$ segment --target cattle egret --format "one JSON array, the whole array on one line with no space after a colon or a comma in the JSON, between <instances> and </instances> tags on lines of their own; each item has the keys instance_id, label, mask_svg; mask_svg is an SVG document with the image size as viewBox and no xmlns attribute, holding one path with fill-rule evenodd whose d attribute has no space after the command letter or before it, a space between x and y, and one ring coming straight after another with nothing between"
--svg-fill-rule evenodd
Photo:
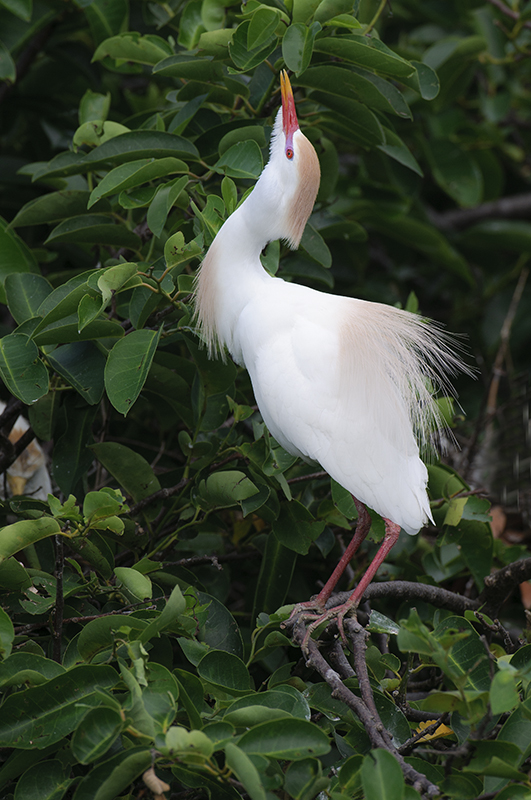
<instances>
[{"instance_id":1,"label":"cattle egret","mask_svg":"<svg viewBox=\"0 0 531 800\"><path fill-rule=\"evenodd\" d=\"M336 582L370 529L368 506L384 518L386 531L380 549L347 603L335 609L341 632L344 613L356 608L369 582L397 539L401 528L414 535L431 517L427 490L427 471L418 451L440 425L434 393L448 384L444 375L462 368L445 335L436 326L417 315L387 305L324 293L274 277L263 268L259 254L271 240L282 239L297 249L321 183L319 161L313 146L299 128L292 89L286 73L281 73L281 105L274 124L268 162L249 196L222 225L200 268L195 289L195 313L200 333L211 357L229 355L249 372L259 410L271 434L289 453L318 464L353 495L358 511L358 529L335 571L316 599L297 607L311 606L322 614Z\"/></svg>"}]
</instances>

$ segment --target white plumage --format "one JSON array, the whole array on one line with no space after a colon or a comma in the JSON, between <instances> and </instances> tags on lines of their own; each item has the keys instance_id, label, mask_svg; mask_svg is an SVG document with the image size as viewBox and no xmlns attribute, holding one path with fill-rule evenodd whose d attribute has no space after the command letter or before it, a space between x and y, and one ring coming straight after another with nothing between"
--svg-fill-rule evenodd
<instances>
[{"instance_id":1,"label":"white plumage","mask_svg":"<svg viewBox=\"0 0 531 800\"><path fill-rule=\"evenodd\" d=\"M313 146L299 129L289 80L283 76L282 104L275 121L269 160L251 194L222 225L201 267L196 286L196 315L203 338L212 356L228 351L236 362L248 369L259 409L272 435L288 452L318 463L354 497L413 535L431 518L427 493L427 470L419 455L419 443L424 446L439 423L433 392L446 382L444 374L461 368L460 359L451 352L444 334L434 325L413 314L386 305L327 294L271 276L263 269L259 254L269 241L280 238L297 247L314 203L320 180L319 163Z\"/></svg>"}]
</instances>

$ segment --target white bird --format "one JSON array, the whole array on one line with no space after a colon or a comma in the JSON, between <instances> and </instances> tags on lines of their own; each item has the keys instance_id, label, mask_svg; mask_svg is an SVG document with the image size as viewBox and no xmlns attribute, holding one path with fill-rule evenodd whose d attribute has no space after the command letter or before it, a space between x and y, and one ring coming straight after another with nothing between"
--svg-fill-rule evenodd
<instances>
[{"instance_id":1,"label":"white bird","mask_svg":"<svg viewBox=\"0 0 531 800\"><path fill-rule=\"evenodd\" d=\"M47 467L46 456L35 438L8 468L5 473L7 496L27 495L37 499L46 500L49 493L52 493L52 486L50 476ZM23 416L19 416L12 428L8 437L12 444L16 443L30 427L28 422ZM0 490L0 497L4 499L5 491L2 479ZM0 416L7 406L0 400Z\"/></svg>"},{"instance_id":2,"label":"white bird","mask_svg":"<svg viewBox=\"0 0 531 800\"><path fill-rule=\"evenodd\" d=\"M268 242L281 238L297 249L315 201L320 181L319 161L314 148L299 128L291 86L285 71L281 75L282 104L275 121L268 162L251 194L222 225L199 270L195 291L195 313L201 335L211 357L229 352L233 359L248 370L260 412L271 434L288 452L318 464L354 496L359 515L356 533L330 580L311 605L322 611L339 577L371 526L365 505L385 518L386 532L381 548L339 616L341 629L343 614L358 604L365 589L400 534L400 528L415 535L431 517L427 490L427 471L418 451L440 424L434 397L435 389L447 386L445 374L462 368L460 359L452 352L446 335L435 325L414 314L387 305L324 293L271 276L262 266L259 255Z\"/></svg>"}]
</instances>

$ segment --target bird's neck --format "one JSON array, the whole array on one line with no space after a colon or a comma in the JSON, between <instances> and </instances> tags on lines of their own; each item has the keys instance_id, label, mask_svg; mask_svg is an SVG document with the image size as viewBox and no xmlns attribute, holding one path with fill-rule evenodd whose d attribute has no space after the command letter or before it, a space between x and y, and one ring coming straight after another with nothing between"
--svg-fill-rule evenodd
<instances>
[{"instance_id":1,"label":"bird's neck","mask_svg":"<svg viewBox=\"0 0 531 800\"><path fill-rule=\"evenodd\" d=\"M239 343L235 339L235 330L238 319L248 302L260 292L261 286L271 278L261 264L260 253L270 239L265 233L259 211L253 199L254 191L246 200L227 220L218 233L201 266L195 290L196 316L210 354L226 347L236 361L241 362Z\"/></svg>"}]
</instances>

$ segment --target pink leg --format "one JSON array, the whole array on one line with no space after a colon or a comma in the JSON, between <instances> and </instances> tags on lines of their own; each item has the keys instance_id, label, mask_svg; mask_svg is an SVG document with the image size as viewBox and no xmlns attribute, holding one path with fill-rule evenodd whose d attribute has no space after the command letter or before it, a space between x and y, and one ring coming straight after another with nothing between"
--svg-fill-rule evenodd
<instances>
[{"instance_id":1,"label":"pink leg","mask_svg":"<svg viewBox=\"0 0 531 800\"><path fill-rule=\"evenodd\" d=\"M305 610L317 612L316 614L307 615L307 618L315 618L324 612L325 606L341 576L355 553L368 534L371 523L370 517L364 505L353 497L354 502L358 511L358 519L355 532L349 544L332 574L319 594L310 600L299 603L295 606L290 616L290 620L292 620Z\"/></svg>"},{"instance_id":2,"label":"pink leg","mask_svg":"<svg viewBox=\"0 0 531 800\"><path fill-rule=\"evenodd\" d=\"M316 606L323 608L330 597L340 578L353 557L366 537L370 529L371 521L370 517L365 506L353 497L354 502L358 511L358 520L355 532L349 544L333 572L314 602Z\"/></svg>"},{"instance_id":3,"label":"pink leg","mask_svg":"<svg viewBox=\"0 0 531 800\"><path fill-rule=\"evenodd\" d=\"M367 569L362 578L346 602L329 610L313 621L308 628L303 644L303 649L307 639L311 636L312 632L324 622L336 618L338 627L341 637L345 642L345 636L343 626L344 617L352 610L356 609L363 596L363 594L399 537L400 526L385 518L385 536L373 560ZM327 588L328 582L323 591Z\"/></svg>"},{"instance_id":4,"label":"pink leg","mask_svg":"<svg viewBox=\"0 0 531 800\"><path fill-rule=\"evenodd\" d=\"M384 538L373 560L367 569L362 578L349 598L340 608L347 610L358 605L366 589L371 582L379 568L395 544L400 534L400 526L384 518L385 526L385 533Z\"/></svg>"}]
</instances>

